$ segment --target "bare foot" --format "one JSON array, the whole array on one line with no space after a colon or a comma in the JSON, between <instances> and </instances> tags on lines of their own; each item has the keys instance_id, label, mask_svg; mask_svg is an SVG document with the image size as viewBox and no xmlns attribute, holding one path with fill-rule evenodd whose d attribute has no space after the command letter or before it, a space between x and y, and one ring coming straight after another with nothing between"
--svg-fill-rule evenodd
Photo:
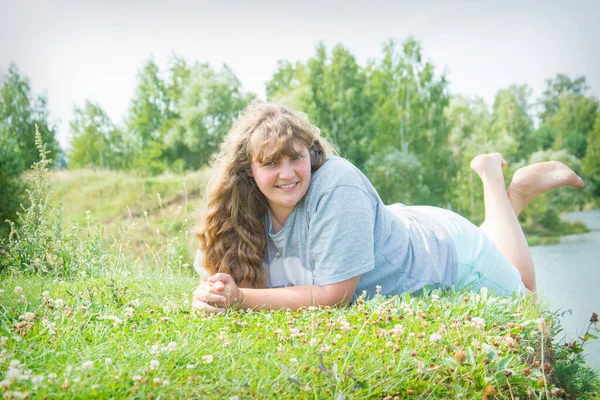
<instances>
[{"instance_id":1,"label":"bare foot","mask_svg":"<svg viewBox=\"0 0 600 400\"><path fill-rule=\"evenodd\" d=\"M566 165L557 161L548 161L534 164L518 169L514 175L508 189L508 194L512 202L516 201L522 203L523 208L536 197L541 194L556 187L564 186L583 187L585 182Z\"/></svg>"},{"instance_id":2,"label":"bare foot","mask_svg":"<svg viewBox=\"0 0 600 400\"><path fill-rule=\"evenodd\" d=\"M505 165L506 167L506 162L503 157L500 153L490 153L476 156L470 163L470 167L481 177L487 176L491 174L502 174L502 170Z\"/></svg>"}]
</instances>

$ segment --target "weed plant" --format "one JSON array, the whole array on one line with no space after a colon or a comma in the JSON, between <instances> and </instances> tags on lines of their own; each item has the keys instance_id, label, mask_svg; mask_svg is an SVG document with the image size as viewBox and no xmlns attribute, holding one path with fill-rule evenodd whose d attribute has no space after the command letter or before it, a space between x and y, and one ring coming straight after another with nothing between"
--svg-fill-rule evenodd
<instances>
[{"instance_id":1,"label":"weed plant","mask_svg":"<svg viewBox=\"0 0 600 400\"><path fill-rule=\"evenodd\" d=\"M583 344L597 335L597 315L591 319L588 332L580 342L553 344L551 339L561 331L556 316L534 299L518 296L503 298L490 295L485 288L479 292L425 291L418 296L360 298L354 305L343 308L306 308L298 312L283 310L268 312L230 310L221 314L205 314L191 310L191 293L198 282L183 257L189 236L186 224L177 225L179 219L162 211L162 229L157 247L148 249L148 258L131 257L131 226L122 228L116 240L107 241L100 226L94 226L88 213L85 225L71 224L64 228L60 208L50 206L46 155L38 135L38 144L43 159L33 167L29 206L20 215L22 225L15 227L8 241L2 243L0 283L0 390L5 398L334 398L485 398L593 398L600 388L596 373L586 367L581 352Z\"/></svg>"}]
</instances>

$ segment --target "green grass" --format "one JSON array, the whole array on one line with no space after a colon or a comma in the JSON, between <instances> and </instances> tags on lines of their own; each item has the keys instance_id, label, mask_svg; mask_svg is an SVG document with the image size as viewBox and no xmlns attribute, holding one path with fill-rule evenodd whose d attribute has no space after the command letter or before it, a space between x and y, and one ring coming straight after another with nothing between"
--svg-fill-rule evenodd
<instances>
[{"instance_id":1,"label":"green grass","mask_svg":"<svg viewBox=\"0 0 600 400\"><path fill-rule=\"evenodd\" d=\"M221 314L204 314L191 310L191 293L199 280L189 266L189 203L184 195L183 206L157 207L155 219L143 214L155 192L143 190L146 181L117 174L83 172L57 184L58 174L50 182L43 150L41 162L33 166L30 204L11 238L0 241L0 391L4 398L327 398L339 399L358 398L544 398L561 395L589 399L600 387L597 375L586 366L581 355L583 342L594 338L594 316L583 341L564 346L550 341L560 331L555 316L532 298L501 298L489 295L485 288L480 293L427 291L416 297L375 298L344 308L310 308L297 312L286 311L262 312L231 310ZM128 223L109 222L116 233L107 239L103 224L95 223L93 215L102 220L126 203L116 199L131 184L141 197ZM177 178L165 177L150 181L171 199L178 199ZM68 205L62 215L50 198L51 186L59 186L54 195ZM151 229L149 241L138 228ZM62 188L75 185L80 190L61 192ZM95 212L93 196L102 196Z\"/></svg>"},{"instance_id":2,"label":"green grass","mask_svg":"<svg viewBox=\"0 0 600 400\"><path fill-rule=\"evenodd\" d=\"M542 354L537 348L542 335L549 335L540 307L528 299L500 298L482 293L435 292L418 297L386 299L379 297L351 307L307 310L295 313L283 311L267 312L228 311L224 314L210 315L193 312L190 306L190 294L197 282L196 277L186 273L172 274L147 271L130 272L120 271L92 278L50 279L46 276L2 276L2 286L0 371L4 392L25 392L38 397L92 398L125 397L147 398L162 395L167 397L250 398L364 398L392 396L430 398L480 398L488 386L496 391L498 398L524 397L528 393L540 395L553 387L545 379ZM10 363L18 359L21 379L7 383Z\"/></svg>"}]
</instances>

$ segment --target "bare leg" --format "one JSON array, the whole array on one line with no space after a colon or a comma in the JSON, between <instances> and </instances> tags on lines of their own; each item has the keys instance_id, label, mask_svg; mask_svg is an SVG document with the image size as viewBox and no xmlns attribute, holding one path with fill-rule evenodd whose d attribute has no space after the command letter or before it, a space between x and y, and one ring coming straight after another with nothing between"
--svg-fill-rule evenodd
<instances>
[{"instance_id":1,"label":"bare leg","mask_svg":"<svg viewBox=\"0 0 600 400\"><path fill-rule=\"evenodd\" d=\"M480 227L487 236L491 238L503 254L519 271L525 287L531 291L536 290L535 274L532 257L526 240L506 190L502 170L506 163L500 153L493 153L476 156L471 163L471 167L480 177L483 183L485 210L485 221Z\"/></svg>"},{"instance_id":2,"label":"bare leg","mask_svg":"<svg viewBox=\"0 0 600 400\"><path fill-rule=\"evenodd\" d=\"M533 164L522 168L516 171L508 188L508 196L517 217L527 204L528 204L537 196L551 189L561 186L567 186L582 187L584 184L583 180L568 167L561 162L553 161Z\"/></svg>"}]
</instances>

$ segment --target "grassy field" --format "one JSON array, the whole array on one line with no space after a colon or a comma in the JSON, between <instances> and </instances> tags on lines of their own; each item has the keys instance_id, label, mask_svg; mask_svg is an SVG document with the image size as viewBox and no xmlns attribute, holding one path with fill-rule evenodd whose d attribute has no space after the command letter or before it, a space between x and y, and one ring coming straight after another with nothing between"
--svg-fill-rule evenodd
<instances>
[{"instance_id":1,"label":"grassy field","mask_svg":"<svg viewBox=\"0 0 600 400\"><path fill-rule=\"evenodd\" d=\"M586 367L580 351L584 341L593 339L597 323L590 323L586 340L566 344L552 343L552 337L561 332L554 315L532 298L499 298L486 293L426 291L418 296L384 298L380 296L343 308L310 308L297 312L286 311L264 312L232 310L216 315L199 313L190 309L191 293L199 280L190 266L189 240L195 212L203 201L192 192L206 182L206 172L186 176L186 190L178 177L166 176L147 180L120 174L85 171L48 175L43 162L32 171L31 204L14 236L0 246L0 390L4 398L230 398L331 398L335 399L366 398L469 398L500 399L561 397L592 398L600 387L596 374ZM55 204L63 202L63 213Z\"/></svg>"}]
</instances>

